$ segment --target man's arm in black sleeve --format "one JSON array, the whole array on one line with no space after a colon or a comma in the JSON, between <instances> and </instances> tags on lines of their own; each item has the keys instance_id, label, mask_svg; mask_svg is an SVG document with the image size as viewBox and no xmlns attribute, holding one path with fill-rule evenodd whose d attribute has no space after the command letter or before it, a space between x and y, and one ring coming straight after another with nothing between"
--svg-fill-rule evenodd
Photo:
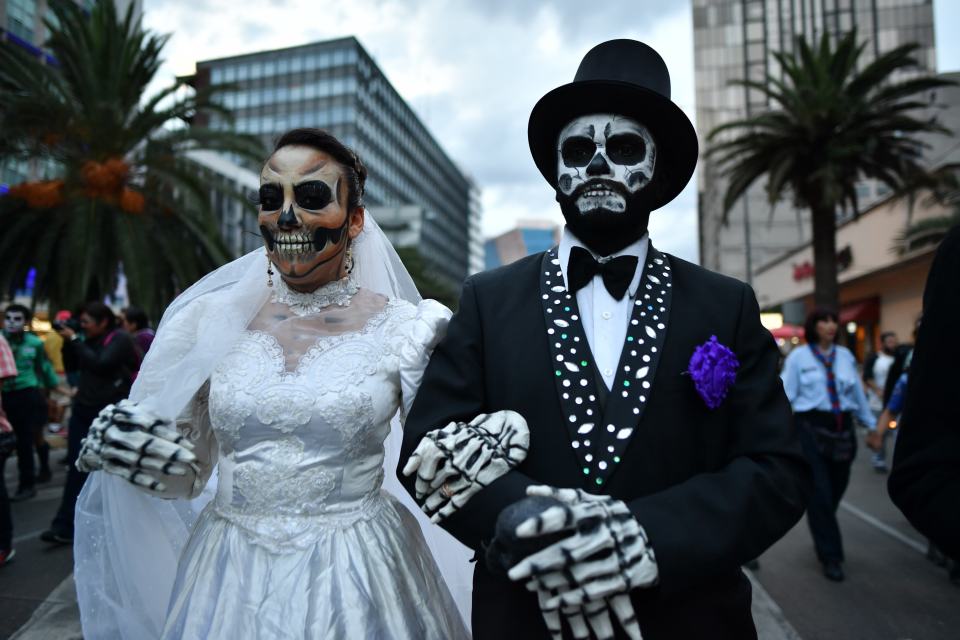
<instances>
[{"instance_id":1,"label":"man's arm in black sleeve","mask_svg":"<svg viewBox=\"0 0 960 640\"><path fill-rule=\"evenodd\" d=\"M720 471L697 475L664 491L630 501L628 506L647 534L657 559L661 591L677 592L704 580L736 569L741 564L756 557L783 535L800 519L812 488L808 465L803 457L792 422L792 413L777 372L779 353L770 333L760 323L758 306L751 288L743 285L736 344L732 346L740 363L735 383L725 401L731 405L731 429L728 463Z\"/></svg>"},{"instance_id":2,"label":"man's arm in black sleeve","mask_svg":"<svg viewBox=\"0 0 960 640\"><path fill-rule=\"evenodd\" d=\"M960 314L960 227L955 227L942 243L933 262L924 295L924 311L910 367L905 406L900 422L892 470L888 483L890 496L912 524L954 558L960 558L960 405L956 398L960 380L957 367L960 362L960 343L956 334L957 320Z\"/></svg>"},{"instance_id":3,"label":"man's arm in black sleeve","mask_svg":"<svg viewBox=\"0 0 960 640\"><path fill-rule=\"evenodd\" d=\"M97 374L109 376L120 370L124 366L129 364L133 349L132 339L127 334L118 334L98 353L88 344L79 340L73 340L68 343L73 362L77 369L87 370ZM64 349L65 355L68 349Z\"/></svg>"}]
</instances>

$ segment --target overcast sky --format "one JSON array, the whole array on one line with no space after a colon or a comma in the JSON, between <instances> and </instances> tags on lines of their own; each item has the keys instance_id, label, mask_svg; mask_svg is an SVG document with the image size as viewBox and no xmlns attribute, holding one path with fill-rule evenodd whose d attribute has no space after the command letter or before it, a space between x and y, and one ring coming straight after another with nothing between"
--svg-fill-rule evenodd
<instances>
[{"instance_id":1,"label":"overcast sky","mask_svg":"<svg viewBox=\"0 0 960 640\"><path fill-rule=\"evenodd\" d=\"M617 37L644 40L660 52L671 73L673 98L695 124L691 11L689 1L624 0L585 5L581 0L530 1L526 0L284 0L245 4L241 9L234 0L144 0L144 26L172 36L165 50L164 80L193 71L195 61L290 46L348 35L355 35L455 162L476 181L482 192L484 234L489 236L508 230L520 220L538 217L563 222L551 189L537 171L529 154L526 136L527 118L535 102L548 91L571 80L583 55L597 43ZM651 236L659 248L697 262L696 176L680 196L651 217ZM943 26L960 24L960 1L936 0L938 67L940 71L960 71L960 42Z\"/></svg>"}]
</instances>

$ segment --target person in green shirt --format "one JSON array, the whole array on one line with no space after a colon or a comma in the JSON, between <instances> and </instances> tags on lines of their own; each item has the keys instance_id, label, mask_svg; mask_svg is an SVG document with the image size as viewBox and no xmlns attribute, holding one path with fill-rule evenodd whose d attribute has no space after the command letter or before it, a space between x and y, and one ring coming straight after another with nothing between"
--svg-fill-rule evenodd
<instances>
[{"instance_id":1,"label":"person in green shirt","mask_svg":"<svg viewBox=\"0 0 960 640\"><path fill-rule=\"evenodd\" d=\"M23 305L13 304L5 309L3 334L12 349L18 373L16 377L5 380L2 386L2 404L16 433L19 480L18 491L12 496L11 501L20 501L36 496L35 483L48 481L51 476L49 464L49 444L43 439L42 430L47 420L46 390L58 387L59 379L45 352L43 342L39 337L27 330L31 317L31 311ZM33 453L36 446L40 461L40 470L36 472Z\"/></svg>"}]
</instances>

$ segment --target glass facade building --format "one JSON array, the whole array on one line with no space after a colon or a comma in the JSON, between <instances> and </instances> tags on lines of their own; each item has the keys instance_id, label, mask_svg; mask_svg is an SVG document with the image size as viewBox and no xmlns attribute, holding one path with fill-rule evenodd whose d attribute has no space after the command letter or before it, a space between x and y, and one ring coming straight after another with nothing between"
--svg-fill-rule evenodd
<instances>
[{"instance_id":1,"label":"glass facade building","mask_svg":"<svg viewBox=\"0 0 960 640\"><path fill-rule=\"evenodd\" d=\"M835 36L855 29L859 40L868 43L860 64L870 63L878 54L913 41L921 46L915 55L920 67L917 73L934 73L935 55L932 0L693 0L694 42L697 128L700 136L701 154L698 177L700 262L703 266L751 282L758 268L812 239L808 212L795 210L790 203L777 203L772 212L763 189L763 178L731 209L726 226L721 221L726 182L712 161L703 157L708 133L720 124L760 113L769 107L763 93L730 83L743 78L763 82L769 73L775 77L783 76L772 53L778 51L793 52L797 35L804 35L808 41L817 40L825 33ZM866 180L857 187L862 208L887 195L884 185Z\"/></svg>"},{"instance_id":2,"label":"glass facade building","mask_svg":"<svg viewBox=\"0 0 960 640\"><path fill-rule=\"evenodd\" d=\"M349 37L289 48L198 62L194 85L198 87L229 84L232 88L223 95L223 104L234 113L234 130L260 136L268 146L282 133L295 127L318 127L328 130L357 152L369 171L364 200L375 217L378 208L417 206L423 212L418 229L418 251L441 279L457 288L466 276L476 270L482 244L479 234L479 200L474 182L455 165L355 38ZM228 123L214 116L208 124L216 128L228 128Z\"/></svg>"}]
</instances>

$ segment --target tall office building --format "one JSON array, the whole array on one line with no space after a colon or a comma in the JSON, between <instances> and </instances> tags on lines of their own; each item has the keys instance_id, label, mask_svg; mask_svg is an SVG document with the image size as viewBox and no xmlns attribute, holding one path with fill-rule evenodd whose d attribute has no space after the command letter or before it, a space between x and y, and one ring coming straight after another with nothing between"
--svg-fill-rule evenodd
<instances>
[{"instance_id":1,"label":"tall office building","mask_svg":"<svg viewBox=\"0 0 960 640\"><path fill-rule=\"evenodd\" d=\"M455 287L478 266L479 222L478 190L472 180L455 165L355 38L348 37L306 45L199 62L193 82L196 87L229 83L233 88L223 96L224 103L235 115L235 130L260 136L268 146L280 134L294 127L320 127L328 130L357 152L369 170L365 200L375 217L378 209L391 209L386 230L396 242L403 238L413 242L426 262L445 283ZM208 124L213 127L226 127L226 123L214 116Z\"/></svg>"},{"instance_id":2,"label":"tall office building","mask_svg":"<svg viewBox=\"0 0 960 640\"><path fill-rule=\"evenodd\" d=\"M916 56L922 72L935 72L935 56L932 0L693 0L694 39L697 121L702 153L707 149L706 136L719 124L757 114L770 107L762 93L729 83L742 78L763 82L767 75L782 76L772 52L794 52L796 36L804 35L808 41L818 40L824 32L833 36L856 29L859 40L868 44L860 63L867 64L881 53L912 41L921 45ZM727 183L713 162L701 156L698 181L700 261L703 266L750 282L757 269L811 239L809 213L795 210L790 203L779 203L773 211L765 198L763 178L730 211L727 225L722 225L722 202ZM886 195L883 184L866 180L857 187L862 207Z\"/></svg>"}]
</instances>

